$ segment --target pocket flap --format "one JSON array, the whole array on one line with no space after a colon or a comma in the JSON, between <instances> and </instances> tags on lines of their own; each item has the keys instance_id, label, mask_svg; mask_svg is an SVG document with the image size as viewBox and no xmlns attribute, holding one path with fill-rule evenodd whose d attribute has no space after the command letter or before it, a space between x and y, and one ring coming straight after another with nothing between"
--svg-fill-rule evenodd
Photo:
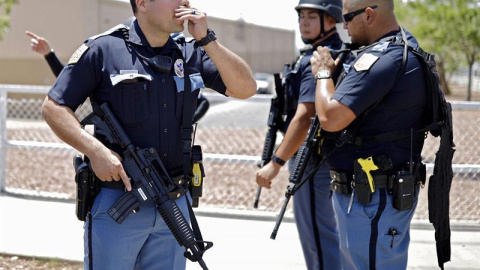
<instances>
[{"instance_id":1,"label":"pocket flap","mask_svg":"<svg viewBox=\"0 0 480 270\"><path fill-rule=\"evenodd\" d=\"M202 78L200 73L193 73L195 74L190 74L191 88L192 93L194 91L197 89L201 88L205 88L204 82Z\"/></svg>"},{"instance_id":2,"label":"pocket flap","mask_svg":"<svg viewBox=\"0 0 480 270\"><path fill-rule=\"evenodd\" d=\"M110 77L113 86L114 86L121 82L126 83L133 83L137 82L141 80L145 80L152 81L152 76L147 74L147 75L135 73L128 73L124 74L111 74Z\"/></svg>"},{"instance_id":3,"label":"pocket flap","mask_svg":"<svg viewBox=\"0 0 480 270\"><path fill-rule=\"evenodd\" d=\"M197 89L201 88L205 88L205 86L202 78L200 74L200 73L189 74L191 85L191 92L193 92ZM179 93L184 91L184 78L182 77L174 76L174 78L177 88L177 92Z\"/></svg>"}]
</instances>

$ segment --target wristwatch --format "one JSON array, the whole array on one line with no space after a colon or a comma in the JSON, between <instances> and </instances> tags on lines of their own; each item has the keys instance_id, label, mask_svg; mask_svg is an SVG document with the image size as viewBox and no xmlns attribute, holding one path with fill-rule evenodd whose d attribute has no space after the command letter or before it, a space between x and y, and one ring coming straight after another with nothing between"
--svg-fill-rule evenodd
<instances>
[{"instance_id":1,"label":"wristwatch","mask_svg":"<svg viewBox=\"0 0 480 270\"><path fill-rule=\"evenodd\" d=\"M280 165L281 166L282 166L287 162L283 160L275 155L274 154L271 158L271 162L272 161Z\"/></svg>"},{"instance_id":2,"label":"wristwatch","mask_svg":"<svg viewBox=\"0 0 480 270\"><path fill-rule=\"evenodd\" d=\"M207 30L207 36L203 38L199 41L195 41L195 47L204 46L208 44L212 41L215 41L217 38L213 30L209 28Z\"/></svg>"},{"instance_id":3,"label":"wristwatch","mask_svg":"<svg viewBox=\"0 0 480 270\"><path fill-rule=\"evenodd\" d=\"M327 79L331 78L331 75L329 70L321 70L317 72L316 78L317 80L322 79Z\"/></svg>"}]
</instances>

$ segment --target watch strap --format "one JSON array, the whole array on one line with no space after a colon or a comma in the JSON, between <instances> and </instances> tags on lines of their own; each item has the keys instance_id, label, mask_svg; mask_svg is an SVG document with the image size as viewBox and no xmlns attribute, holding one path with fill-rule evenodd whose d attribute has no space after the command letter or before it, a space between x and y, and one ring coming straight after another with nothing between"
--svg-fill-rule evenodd
<instances>
[{"instance_id":1,"label":"watch strap","mask_svg":"<svg viewBox=\"0 0 480 270\"><path fill-rule=\"evenodd\" d=\"M281 166L285 165L286 161L284 161L284 160L280 158L275 155L274 154L271 158L271 162L272 161L280 165Z\"/></svg>"},{"instance_id":2,"label":"watch strap","mask_svg":"<svg viewBox=\"0 0 480 270\"><path fill-rule=\"evenodd\" d=\"M209 28L208 30L207 28L207 36L206 36L200 40L199 41L195 41L195 47L204 46L210 43L211 42L216 40L217 38L213 30Z\"/></svg>"}]
</instances>

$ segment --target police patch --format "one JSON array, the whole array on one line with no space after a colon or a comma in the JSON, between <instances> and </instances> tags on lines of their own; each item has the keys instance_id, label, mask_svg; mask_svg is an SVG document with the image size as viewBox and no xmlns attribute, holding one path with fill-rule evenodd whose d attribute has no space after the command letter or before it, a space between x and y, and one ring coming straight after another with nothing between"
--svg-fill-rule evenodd
<instances>
[{"instance_id":1,"label":"police patch","mask_svg":"<svg viewBox=\"0 0 480 270\"><path fill-rule=\"evenodd\" d=\"M81 57L89 48L86 44L82 44L73 54L70 58L68 62L68 64L76 64Z\"/></svg>"},{"instance_id":2,"label":"police patch","mask_svg":"<svg viewBox=\"0 0 480 270\"><path fill-rule=\"evenodd\" d=\"M357 72L369 70L373 64L380 58L372 54L366 53L365 52L355 64L354 67Z\"/></svg>"},{"instance_id":3,"label":"police patch","mask_svg":"<svg viewBox=\"0 0 480 270\"><path fill-rule=\"evenodd\" d=\"M178 77L183 78L184 76L184 68L183 61L182 59L178 59L175 61L174 68L175 73Z\"/></svg>"}]
</instances>

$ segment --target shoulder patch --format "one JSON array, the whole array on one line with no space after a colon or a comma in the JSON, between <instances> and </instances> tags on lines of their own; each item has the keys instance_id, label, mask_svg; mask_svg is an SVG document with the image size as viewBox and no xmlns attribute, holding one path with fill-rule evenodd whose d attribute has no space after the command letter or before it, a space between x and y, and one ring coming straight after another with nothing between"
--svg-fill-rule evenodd
<instances>
[{"instance_id":1,"label":"shoulder patch","mask_svg":"<svg viewBox=\"0 0 480 270\"><path fill-rule=\"evenodd\" d=\"M381 52L385 51L388 47L390 43L391 42L382 42L376 45L372 48L372 51L376 51Z\"/></svg>"},{"instance_id":2,"label":"shoulder patch","mask_svg":"<svg viewBox=\"0 0 480 270\"><path fill-rule=\"evenodd\" d=\"M91 37L90 36L89 40L94 40L100 37L109 35L116 31L123 29L125 29L129 30L129 26L127 26L123 24L119 24L102 33Z\"/></svg>"},{"instance_id":3,"label":"shoulder patch","mask_svg":"<svg viewBox=\"0 0 480 270\"><path fill-rule=\"evenodd\" d=\"M354 65L355 70L358 72L362 71L366 71L370 69L373 64L380 58L370 53L364 53L356 62Z\"/></svg>"},{"instance_id":4,"label":"shoulder patch","mask_svg":"<svg viewBox=\"0 0 480 270\"><path fill-rule=\"evenodd\" d=\"M69 66L71 64L76 64L83 54L89 49L88 45L87 45L84 43L76 50L70 58L68 62Z\"/></svg>"}]
</instances>

